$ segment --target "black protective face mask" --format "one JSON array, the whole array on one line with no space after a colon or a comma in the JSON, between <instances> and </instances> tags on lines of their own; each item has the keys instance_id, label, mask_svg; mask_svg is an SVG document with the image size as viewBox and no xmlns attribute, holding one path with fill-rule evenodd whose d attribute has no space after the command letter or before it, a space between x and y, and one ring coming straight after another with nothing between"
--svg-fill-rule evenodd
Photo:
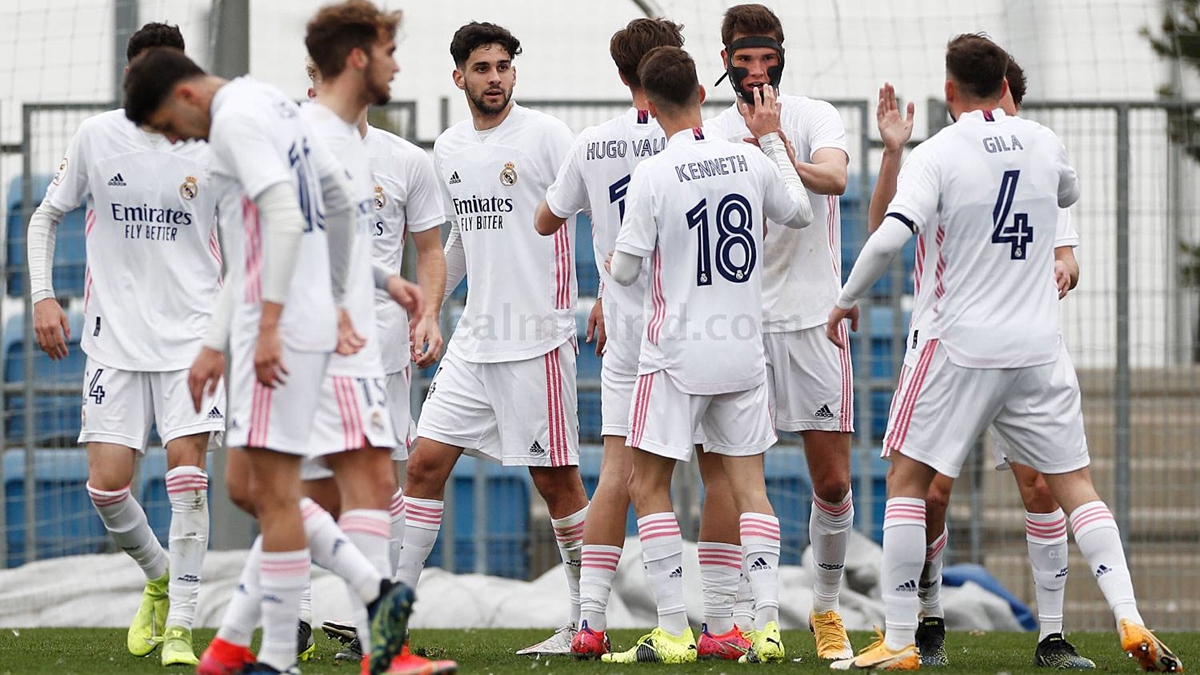
<instances>
[{"instance_id":1,"label":"black protective face mask","mask_svg":"<svg viewBox=\"0 0 1200 675\"><path fill-rule=\"evenodd\" d=\"M751 105L755 105L754 93L743 89L741 83L748 74L748 69L734 66L734 55L738 49L763 47L772 49L777 52L779 60L778 64L767 69L769 83L778 91L784 66L784 50L781 44L772 38L761 36L753 36L736 39L732 42L726 50L729 67L723 76L715 83L714 87L719 85L727 76L737 95Z\"/></svg>"}]
</instances>

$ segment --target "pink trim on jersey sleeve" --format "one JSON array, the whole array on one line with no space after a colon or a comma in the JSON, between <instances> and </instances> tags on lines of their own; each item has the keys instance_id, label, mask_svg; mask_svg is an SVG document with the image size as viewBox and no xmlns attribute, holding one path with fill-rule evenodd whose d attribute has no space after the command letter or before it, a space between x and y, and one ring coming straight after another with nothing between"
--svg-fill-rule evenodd
<instances>
[{"instance_id":1,"label":"pink trim on jersey sleeve","mask_svg":"<svg viewBox=\"0 0 1200 675\"><path fill-rule=\"evenodd\" d=\"M939 224L935 240L938 247L938 257L936 271L936 275L935 298L940 299L945 295L944 276L946 265L943 242L945 237L945 230L943 225Z\"/></svg>"},{"instance_id":2,"label":"pink trim on jersey sleeve","mask_svg":"<svg viewBox=\"0 0 1200 675\"><path fill-rule=\"evenodd\" d=\"M560 228L554 236L556 268L556 309L571 309L570 287L572 270L571 252L569 235L565 226Z\"/></svg>"}]
</instances>

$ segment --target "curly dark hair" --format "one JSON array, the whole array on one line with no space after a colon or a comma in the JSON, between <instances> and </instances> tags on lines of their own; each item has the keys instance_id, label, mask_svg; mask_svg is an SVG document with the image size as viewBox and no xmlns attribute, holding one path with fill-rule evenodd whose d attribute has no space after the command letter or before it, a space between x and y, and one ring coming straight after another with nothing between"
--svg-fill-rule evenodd
<instances>
[{"instance_id":1,"label":"curly dark hair","mask_svg":"<svg viewBox=\"0 0 1200 675\"><path fill-rule=\"evenodd\" d=\"M498 25L486 22L471 22L461 27L455 32L450 45L450 53L457 67L461 68L466 65L467 59L474 50L484 45L495 44L501 46L512 59L521 54L521 47L520 42L510 31Z\"/></svg>"}]
</instances>

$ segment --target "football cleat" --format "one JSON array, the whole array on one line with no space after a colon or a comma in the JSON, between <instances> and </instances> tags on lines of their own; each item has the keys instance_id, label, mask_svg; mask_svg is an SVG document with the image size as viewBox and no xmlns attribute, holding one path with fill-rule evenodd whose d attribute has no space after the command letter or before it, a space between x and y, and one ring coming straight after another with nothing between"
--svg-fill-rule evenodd
<instances>
[{"instance_id":1,"label":"football cleat","mask_svg":"<svg viewBox=\"0 0 1200 675\"><path fill-rule=\"evenodd\" d=\"M529 647L517 651L516 655L568 655L572 653L572 643L577 632L575 624L568 624L556 630L554 634L545 640Z\"/></svg>"},{"instance_id":2,"label":"football cleat","mask_svg":"<svg viewBox=\"0 0 1200 675\"><path fill-rule=\"evenodd\" d=\"M249 665L238 675L301 675L300 669L294 665L286 669L281 671L267 664L255 662Z\"/></svg>"},{"instance_id":3,"label":"football cleat","mask_svg":"<svg viewBox=\"0 0 1200 675\"><path fill-rule=\"evenodd\" d=\"M141 603L127 634L127 648L132 655L142 657L149 655L161 644L165 630L165 623L169 609L168 586L170 577L169 572L157 579L146 582Z\"/></svg>"},{"instance_id":4,"label":"football cleat","mask_svg":"<svg viewBox=\"0 0 1200 675\"><path fill-rule=\"evenodd\" d=\"M608 637L604 631L596 631L590 628L586 620L584 620L571 642L571 654L580 659L595 659L611 651L611 645Z\"/></svg>"},{"instance_id":5,"label":"football cleat","mask_svg":"<svg viewBox=\"0 0 1200 675\"><path fill-rule=\"evenodd\" d=\"M235 645L219 638L215 638L202 654L196 671L197 675L240 675L246 667L255 662L255 657L248 647Z\"/></svg>"},{"instance_id":6,"label":"football cleat","mask_svg":"<svg viewBox=\"0 0 1200 675\"><path fill-rule=\"evenodd\" d=\"M919 670L921 663L920 657L916 648L915 644L910 644L899 650L893 651L886 646L883 634L876 628L876 641L863 650L854 658L835 661L829 665L832 670L850 670L854 669L877 670Z\"/></svg>"},{"instance_id":7,"label":"football cleat","mask_svg":"<svg viewBox=\"0 0 1200 675\"><path fill-rule=\"evenodd\" d=\"M837 660L851 658L855 655L839 612L834 610L821 613L810 613L809 628L814 633L818 658L826 660Z\"/></svg>"},{"instance_id":8,"label":"football cleat","mask_svg":"<svg viewBox=\"0 0 1200 675\"><path fill-rule=\"evenodd\" d=\"M1171 652L1169 648L1148 629L1127 619L1122 619L1118 627L1122 649L1139 663L1143 670L1149 672L1165 672L1180 673L1184 672L1182 661Z\"/></svg>"},{"instance_id":9,"label":"football cleat","mask_svg":"<svg viewBox=\"0 0 1200 675\"><path fill-rule=\"evenodd\" d=\"M1074 646L1066 640L1062 633L1052 633L1038 643L1035 653L1034 666L1057 669L1096 669L1096 663L1078 654Z\"/></svg>"},{"instance_id":10,"label":"football cleat","mask_svg":"<svg viewBox=\"0 0 1200 675\"><path fill-rule=\"evenodd\" d=\"M945 622L943 617L926 617L919 622L915 635L915 643L919 654L922 666L938 667L948 665L948 657L945 647Z\"/></svg>"},{"instance_id":11,"label":"football cleat","mask_svg":"<svg viewBox=\"0 0 1200 675\"><path fill-rule=\"evenodd\" d=\"M740 630L736 626L726 633L720 634L711 634L706 623L701 628L700 637L697 642L697 654L700 659L736 660L745 655L751 646L751 640Z\"/></svg>"},{"instance_id":12,"label":"football cleat","mask_svg":"<svg viewBox=\"0 0 1200 675\"><path fill-rule=\"evenodd\" d=\"M298 625L297 644L297 658L301 663L312 659L315 654L316 650L311 624L304 621L299 621Z\"/></svg>"},{"instance_id":13,"label":"football cleat","mask_svg":"<svg viewBox=\"0 0 1200 675\"><path fill-rule=\"evenodd\" d=\"M364 656L361 644L357 636L357 630L353 623L331 620L322 623L321 628L327 637L337 641L342 645L342 649L336 652L334 657L335 661L345 661L360 662Z\"/></svg>"},{"instance_id":14,"label":"football cleat","mask_svg":"<svg viewBox=\"0 0 1200 675\"><path fill-rule=\"evenodd\" d=\"M624 652L603 654L600 659L604 662L621 663L654 662L671 664L694 663L697 659L697 647L690 627L677 637L660 628L655 628L652 632L640 638L634 647Z\"/></svg>"},{"instance_id":15,"label":"football cleat","mask_svg":"<svg viewBox=\"0 0 1200 675\"><path fill-rule=\"evenodd\" d=\"M781 640L780 630L777 622L771 621L763 629L755 631L754 637L750 648L743 656L738 659L739 663L775 663L784 661L786 652Z\"/></svg>"},{"instance_id":16,"label":"football cleat","mask_svg":"<svg viewBox=\"0 0 1200 675\"><path fill-rule=\"evenodd\" d=\"M415 598L414 592L405 584L384 579L381 584L379 597L368 606L371 644L369 655L369 675L380 675L388 670L393 658L401 653L407 638L407 626Z\"/></svg>"},{"instance_id":17,"label":"football cleat","mask_svg":"<svg viewBox=\"0 0 1200 675\"><path fill-rule=\"evenodd\" d=\"M433 660L413 654L406 644L399 655L394 657L388 669L384 671L385 675L454 675L457 671L457 663L450 660ZM363 675L368 675L368 659L363 658Z\"/></svg>"},{"instance_id":18,"label":"football cleat","mask_svg":"<svg viewBox=\"0 0 1200 675\"><path fill-rule=\"evenodd\" d=\"M183 665L192 666L198 665L199 661L194 654L191 629L175 626L166 627L164 640L162 645L161 660L163 666Z\"/></svg>"},{"instance_id":19,"label":"football cleat","mask_svg":"<svg viewBox=\"0 0 1200 675\"><path fill-rule=\"evenodd\" d=\"M349 642L345 644L344 648L336 652L334 656L335 661L344 661L357 662L362 660L364 655L360 641L356 637Z\"/></svg>"}]
</instances>

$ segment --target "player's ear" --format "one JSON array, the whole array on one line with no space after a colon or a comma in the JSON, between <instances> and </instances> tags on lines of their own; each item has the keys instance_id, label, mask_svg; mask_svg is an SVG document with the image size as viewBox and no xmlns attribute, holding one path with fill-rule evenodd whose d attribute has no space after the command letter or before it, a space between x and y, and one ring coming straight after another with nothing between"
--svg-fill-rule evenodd
<instances>
[{"instance_id":1,"label":"player's ear","mask_svg":"<svg viewBox=\"0 0 1200 675\"><path fill-rule=\"evenodd\" d=\"M457 88L461 90L465 90L465 82L463 74L460 69L456 68L452 73L452 78Z\"/></svg>"},{"instance_id":2,"label":"player's ear","mask_svg":"<svg viewBox=\"0 0 1200 675\"><path fill-rule=\"evenodd\" d=\"M948 77L945 82L944 91L945 98L948 109L957 98L957 90L954 81Z\"/></svg>"},{"instance_id":3,"label":"player's ear","mask_svg":"<svg viewBox=\"0 0 1200 675\"><path fill-rule=\"evenodd\" d=\"M1009 84L1006 76L1002 81L1002 85L999 98L1003 99L1010 91Z\"/></svg>"},{"instance_id":4,"label":"player's ear","mask_svg":"<svg viewBox=\"0 0 1200 675\"><path fill-rule=\"evenodd\" d=\"M628 88L629 84L624 74L620 73L618 69L618 74L620 79L624 86L625 84Z\"/></svg>"},{"instance_id":5,"label":"player's ear","mask_svg":"<svg viewBox=\"0 0 1200 675\"><path fill-rule=\"evenodd\" d=\"M315 90L312 86L307 89L307 99L311 100L315 99L316 95L317 95Z\"/></svg>"},{"instance_id":6,"label":"player's ear","mask_svg":"<svg viewBox=\"0 0 1200 675\"><path fill-rule=\"evenodd\" d=\"M652 100L647 100L648 111L653 118L658 119L659 115L657 107Z\"/></svg>"},{"instance_id":7,"label":"player's ear","mask_svg":"<svg viewBox=\"0 0 1200 675\"><path fill-rule=\"evenodd\" d=\"M706 90L703 85L699 85L699 104L703 104L706 99Z\"/></svg>"},{"instance_id":8,"label":"player's ear","mask_svg":"<svg viewBox=\"0 0 1200 675\"><path fill-rule=\"evenodd\" d=\"M721 56L724 69L727 70L729 65L728 58L728 53L726 49L721 49Z\"/></svg>"}]
</instances>

